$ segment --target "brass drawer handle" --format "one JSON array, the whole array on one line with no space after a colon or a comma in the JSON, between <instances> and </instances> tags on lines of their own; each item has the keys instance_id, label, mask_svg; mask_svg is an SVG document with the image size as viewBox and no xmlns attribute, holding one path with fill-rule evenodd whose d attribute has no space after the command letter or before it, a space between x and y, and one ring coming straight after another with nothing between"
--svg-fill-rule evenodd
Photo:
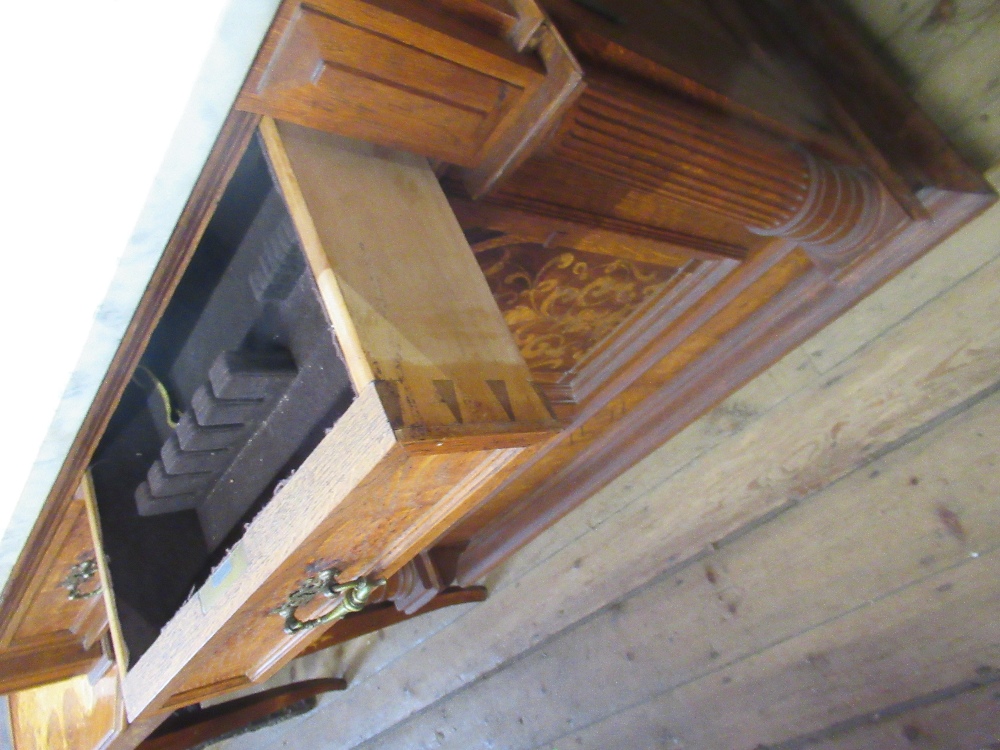
<instances>
[{"instance_id":1,"label":"brass drawer handle","mask_svg":"<svg viewBox=\"0 0 1000 750\"><path fill-rule=\"evenodd\" d=\"M362 577L343 583L335 581L340 572L335 569L328 569L303 581L299 588L289 596L285 603L272 611L285 618L284 631L289 635L313 629L339 620L348 614L361 611L366 605L373 591L386 583L385 579L370 579ZM318 618L303 621L298 619L295 613L297 608L311 601L319 594L331 598L343 593L343 599L332 611Z\"/></svg>"},{"instance_id":2,"label":"brass drawer handle","mask_svg":"<svg viewBox=\"0 0 1000 750\"><path fill-rule=\"evenodd\" d=\"M99 583L93 590L86 592L80 590L83 584L96 576L98 572L98 567L95 558L88 558L72 566L67 577L59 584L68 590L68 599L73 601L92 598L102 592Z\"/></svg>"}]
</instances>

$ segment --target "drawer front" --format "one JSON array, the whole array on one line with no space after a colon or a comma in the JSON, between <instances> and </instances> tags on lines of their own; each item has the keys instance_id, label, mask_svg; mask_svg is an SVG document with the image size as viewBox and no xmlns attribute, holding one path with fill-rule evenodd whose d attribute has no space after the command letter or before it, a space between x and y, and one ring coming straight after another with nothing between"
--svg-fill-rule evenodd
<instances>
[{"instance_id":1,"label":"drawer front","mask_svg":"<svg viewBox=\"0 0 1000 750\"><path fill-rule=\"evenodd\" d=\"M325 0L293 6L275 25L239 101L240 108L322 130L404 149L464 166L479 165L485 146L509 125L544 80L544 74L530 57L517 55L506 42L418 3L405 0L377 4L352 0Z\"/></svg>"},{"instance_id":2,"label":"drawer front","mask_svg":"<svg viewBox=\"0 0 1000 750\"><path fill-rule=\"evenodd\" d=\"M6 691L86 672L102 654L98 639L106 629L107 621L91 528L81 489L62 510L46 548L33 568L24 578L28 582L15 601L5 602L5 608L13 614L6 619L0 647L0 690Z\"/></svg>"},{"instance_id":3,"label":"drawer front","mask_svg":"<svg viewBox=\"0 0 1000 750\"><path fill-rule=\"evenodd\" d=\"M442 525L503 470L520 449L415 456L399 446L380 413L373 388L364 392L276 499L259 514L230 556L241 560L224 566L233 572L204 587L176 615L153 646L126 675L124 685L129 718L133 720L148 709L174 708L265 679L322 634L323 628L289 635L284 631L285 618L275 612L307 578L331 567L342 571L340 581L363 575L391 576L441 531ZM321 616L335 601L318 597L295 613L301 619Z\"/></svg>"},{"instance_id":4,"label":"drawer front","mask_svg":"<svg viewBox=\"0 0 1000 750\"><path fill-rule=\"evenodd\" d=\"M55 552L43 575L38 592L30 604L15 633L15 643L70 631L91 644L96 636L89 617L91 613L103 614L100 577L97 567L95 552L85 505L78 494L67 509L64 525L67 530L64 541Z\"/></svg>"}]
</instances>

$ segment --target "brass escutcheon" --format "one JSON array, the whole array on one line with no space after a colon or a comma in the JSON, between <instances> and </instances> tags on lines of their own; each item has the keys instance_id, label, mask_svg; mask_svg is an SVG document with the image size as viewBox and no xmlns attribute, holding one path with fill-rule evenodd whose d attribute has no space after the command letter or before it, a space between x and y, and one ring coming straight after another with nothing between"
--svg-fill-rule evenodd
<instances>
[{"instance_id":1,"label":"brass escutcheon","mask_svg":"<svg viewBox=\"0 0 1000 750\"><path fill-rule=\"evenodd\" d=\"M373 591L386 583L385 579L369 579L363 576L344 583L337 583L338 570L331 568L304 580L296 591L289 595L285 603L272 611L285 618L284 631L288 634L295 634L338 621L348 614L361 611L366 605ZM343 593L342 601L330 612L317 618L302 621L296 617L295 610L313 600L319 593L330 599Z\"/></svg>"},{"instance_id":2,"label":"brass escutcheon","mask_svg":"<svg viewBox=\"0 0 1000 750\"><path fill-rule=\"evenodd\" d=\"M97 595L101 592L101 586L97 585L93 590L86 592L80 590L83 584L98 574L98 567L95 558L88 558L77 563L71 567L68 575L59 585L64 588L68 589L68 600L79 600L88 599Z\"/></svg>"}]
</instances>

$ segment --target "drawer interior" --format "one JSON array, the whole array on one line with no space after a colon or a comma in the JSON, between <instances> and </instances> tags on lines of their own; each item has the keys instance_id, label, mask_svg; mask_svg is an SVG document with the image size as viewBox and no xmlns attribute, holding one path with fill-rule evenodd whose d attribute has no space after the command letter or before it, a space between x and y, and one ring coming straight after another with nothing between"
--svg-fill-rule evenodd
<instances>
[{"instance_id":1,"label":"drawer interior","mask_svg":"<svg viewBox=\"0 0 1000 750\"><path fill-rule=\"evenodd\" d=\"M353 401L355 394L312 274L258 141L250 144L145 351L142 361L121 399L96 452L91 469L106 556L129 667L141 657L181 605L197 590L243 533L244 528L291 475Z\"/></svg>"}]
</instances>

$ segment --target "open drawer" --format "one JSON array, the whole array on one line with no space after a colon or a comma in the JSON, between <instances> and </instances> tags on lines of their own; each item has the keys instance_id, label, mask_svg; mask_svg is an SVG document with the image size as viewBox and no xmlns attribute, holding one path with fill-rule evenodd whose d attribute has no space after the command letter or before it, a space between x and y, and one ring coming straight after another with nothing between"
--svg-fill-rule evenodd
<instances>
[{"instance_id":1,"label":"open drawer","mask_svg":"<svg viewBox=\"0 0 1000 750\"><path fill-rule=\"evenodd\" d=\"M317 596L316 577L335 569L338 579L390 577L478 500L522 447L551 435L558 425L534 383L426 159L264 119L237 170L104 435L91 466L114 637L128 721L146 719L267 677L321 634L322 626L286 633L289 620L315 618L334 608L338 598Z\"/></svg>"}]
</instances>

